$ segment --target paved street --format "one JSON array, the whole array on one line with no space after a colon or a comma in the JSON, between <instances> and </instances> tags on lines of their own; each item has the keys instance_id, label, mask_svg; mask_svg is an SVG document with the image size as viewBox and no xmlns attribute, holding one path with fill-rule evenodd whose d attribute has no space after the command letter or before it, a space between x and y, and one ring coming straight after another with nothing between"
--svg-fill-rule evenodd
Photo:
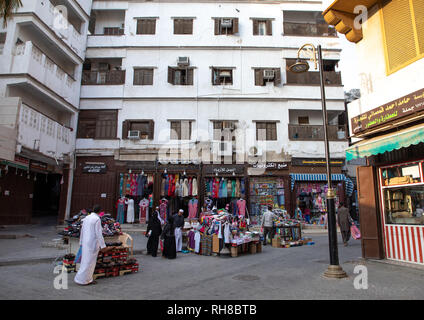
<instances>
[{"instance_id":1,"label":"paved street","mask_svg":"<svg viewBox=\"0 0 424 320\"><path fill-rule=\"evenodd\" d=\"M0 299L158 299L162 300L173 299L183 300L198 299L264 299L268 300L279 299L416 299L424 296L424 270L369 261L364 262L368 269L369 285L368 290L356 290L353 284L355 275L353 271L355 266L362 263L360 241L351 241L351 245L347 247L339 246L340 261L349 278L341 280L324 279L322 275L328 264L328 240L325 234L311 235L316 244L312 246L307 246L279 249L265 246L262 253L252 255L248 254L234 258L228 257L200 256L192 254L178 254L177 260L166 260L160 257L155 258L142 254L137 256L140 266L140 273L113 278L99 279L96 286L80 287L73 283L74 273L70 274L68 290L55 290L53 284L55 275L53 263L42 263L5 266L0 266ZM146 239L139 235L134 235L139 249L144 249Z\"/></svg>"}]
</instances>

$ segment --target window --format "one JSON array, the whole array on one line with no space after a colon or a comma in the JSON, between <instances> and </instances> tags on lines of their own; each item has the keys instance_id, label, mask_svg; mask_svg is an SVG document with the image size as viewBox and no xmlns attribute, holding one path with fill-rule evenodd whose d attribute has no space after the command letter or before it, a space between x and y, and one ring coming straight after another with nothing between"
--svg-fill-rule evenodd
<instances>
[{"instance_id":1,"label":"window","mask_svg":"<svg viewBox=\"0 0 424 320\"><path fill-rule=\"evenodd\" d=\"M0 54L4 53L3 52L4 47L6 40L6 34L5 32L1 32L0 35Z\"/></svg>"},{"instance_id":2,"label":"window","mask_svg":"<svg viewBox=\"0 0 424 320\"><path fill-rule=\"evenodd\" d=\"M276 141L277 137L276 122L256 122L256 137L258 141Z\"/></svg>"},{"instance_id":3,"label":"window","mask_svg":"<svg viewBox=\"0 0 424 320\"><path fill-rule=\"evenodd\" d=\"M112 139L117 137L117 110L82 110L79 114L78 130L77 134L77 138L105 139Z\"/></svg>"},{"instance_id":4,"label":"window","mask_svg":"<svg viewBox=\"0 0 424 320\"><path fill-rule=\"evenodd\" d=\"M135 68L134 71L134 77L133 84L136 85L153 85L153 69L151 68Z\"/></svg>"},{"instance_id":5,"label":"window","mask_svg":"<svg viewBox=\"0 0 424 320\"><path fill-rule=\"evenodd\" d=\"M122 129L122 139L128 139L129 133L129 131L138 131L139 133L139 139L149 140L153 140L154 138L154 121L152 120L147 120L141 119L139 120L126 120L123 122Z\"/></svg>"},{"instance_id":6,"label":"window","mask_svg":"<svg viewBox=\"0 0 424 320\"><path fill-rule=\"evenodd\" d=\"M108 35L112 36L123 35L124 33L124 29L117 27L104 27L104 35Z\"/></svg>"},{"instance_id":7,"label":"window","mask_svg":"<svg viewBox=\"0 0 424 320\"><path fill-rule=\"evenodd\" d=\"M265 86L267 82L273 82L275 86L277 86L281 84L281 72L279 68L262 68L258 69L254 69L255 77L255 86Z\"/></svg>"},{"instance_id":8,"label":"window","mask_svg":"<svg viewBox=\"0 0 424 320\"><path fill-rule=\"evenodd\" d=\"M272 19L253 19L253 35L272 35Z\"/></svg>"},{"instance_id":9,"label":"window","mask_svg":"<svg viewBox=\"0 0 424 320\"><path fill-rule=\"evenodd\" d=\"M172 67L168 67L168 83L172 84L173 85L193 85L193 68L184 68Z\"/></svg>"},{"instance_id":10,"label":"window","mask_svg":"<svg viewBox=\"0 0 424 320\"><path fill-rule=\"evenodd\" d=\"M192 130L191 125L191 121L185 120L175 120L171 121L170 122L170 128L171 132L170 137L171 140L190 140L191 138L191 132Z\"/></svg>"},{"instance_id":11,"label":"window","mask_svg":"<svg viewBox=\"0 0 424 320\"><path fill-rule=\"evenodd\" d=\"M424 2L421 0L394 0L390 1L386 0L382 4L382 24L385 43L386 69L387 74L391 74L424 57ZM397 23L402 20L401 24Z\"/></svg>"},{"instance_id":12,"label":"window","mask_svg":"<svg viewBox=\"0 0 424 320\"><path fill-rule=\"evenodd\" d=\"M337 37L337 33L334 27L328 25L325 20L320 11L284 11L284 35L291 36L308 36L331 37Z\"/></svg>"},{"instance_id":13,"label":"window","mask_svg":"<svg viewBox=\"0 0 424 320\"><path fill-rule=\"evenodd\" d=\"M193 19L174 19L174 34L193 34Z\"/></svg>"},{"instance_id":14,"label":"window","mask_svg":"<svg viewBox=\"0 0 424 320\"><path fill-rule=\"evenodd\" d=\"M228 84L231 85L233 84L233 70L228 68L212 68L212 84L215 85L224 85Z\"/></svg>"},{"instance_id":15,"label":"window","mask_svg":"<svg viewBox=\"0 0 424 320\"><path fill-rule=\"evenodd\" d=\"M303 125L308 125L309 123L309 117L307 116L299 116L298 119L298 124Z\"/></svg>"},{"instance_id":16,"label":"window","mask_svg":"<svg viewBox=\"0 0 424 320\"><path fill-rule=\"evenodd\" d=\"M154 18L148 18L143 19L137 19L137 25L136 34L155 34L156 28L156 19Z\"/></svg>"},{"instance_id":17,"label":"window","mask_svg":"<svg viewBox=\"0 0 424 320\"><path fill-rule=\"evenodd\" d=\"M218 141L234 141L236 136L232 135L236 128L236 121L213 121L213 140Z\"/></svg>"},{"instance_id":18,"label":"window","mask_svg":"<svg viewBox=\"0 0 424 320\"><path fill-rule=\"evenodd\" d=\"M238 18L214 18L214 34L217 35L230 35L235 34L239 32L238 28L239 20Z\"/></svg>"}]
</instances>

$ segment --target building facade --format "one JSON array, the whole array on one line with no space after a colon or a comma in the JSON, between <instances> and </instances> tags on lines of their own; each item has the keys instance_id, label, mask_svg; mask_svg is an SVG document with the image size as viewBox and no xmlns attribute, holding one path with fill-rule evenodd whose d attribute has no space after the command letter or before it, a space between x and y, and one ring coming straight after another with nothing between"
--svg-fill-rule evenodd
<instances>
[{"instance_id":1,"label":"building facade","mask_svg":"<svg viewBox=\"0 0 424 320\"><path fill-rule=\"evenodd\" d=\"M301 200L311 206L320 199L325 187L325 159L318 69L298 76L285 70L296 61L298 49L306 43L323 45L327 101L334 179L340 188L340 197L344 196L348 182L342 172L347 143L343 86L337 64L340 58L341 44L336 32L323 21L321 3L314 1L231 1L190 1L143 1L93 1L85 61L82 73L79 120L76 144L76 166L71 209L72 213L99 202L107 211L114 212L120 196L133 195L137 204L148 199L153 206L166 202L170 211L179 205L188 210L189 201L198 201L198 211L209 197L219 207L243 197L252 216L258 217L265 203L290 210ZM188 196L179 197L177 190L185 180L198 192L189 191ZM215 186L225 186L222 196L214 197Z\"/></svg>"},{"instance_id":2,"label":"building facade","mask_svg":"<svg viewBox=\"0 0 424 320\"><path fill-rule=\"evenodd\" d=\"M422 1L415 0L369 1L340 1L329 3L323 14L327 22L356 44L359 61L358 72L361 78L361 98L352 102L348 108L350 131L354 144L347 149L346 160L365 158L368 164L357 169L358 194L361 224L363 257L368 258L382 258L418 264L424 264L424 219L423 215L424 193L423 161L424 157L424 30L423 26L424 14L424 5ZM363 22L356 29L354 23L361 18Z\"/></svg>"},{"instance_id":3,"label":"building facade","mask_svg":"<svg viewBox=\"0 0 424 320\"><path fill-rule=\"evenodd\" d=\"M49 214L65 216L67 209L69 214L73 175L75 142L77 128L82 67L85 57L87 33L91 8L91 0L38 1L22 0L23 5L13 15L5 28L1 20L0 33L0 167L1 172L0 183L1 188L0 201L0 223L10 224L30 223L33 216Z\"/></svg>"}]
</instances>

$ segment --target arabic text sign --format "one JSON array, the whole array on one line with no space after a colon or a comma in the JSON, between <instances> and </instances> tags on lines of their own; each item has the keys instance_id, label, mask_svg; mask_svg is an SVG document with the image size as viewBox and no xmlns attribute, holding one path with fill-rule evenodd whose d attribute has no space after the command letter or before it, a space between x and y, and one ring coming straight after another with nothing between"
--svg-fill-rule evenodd
<instances>
[{"instance_id":1,"label":"arabic text sign","mask_svg":"<svg viewBox=\"0 0 424 320\"><path fill-rule=\"evenodd\" d=\"M416 112L424 110L424 89L420 90L396 100L355 117L351 121L353 133L358 133L369 129L412 114Z\"/></svg>"}]
</instances>

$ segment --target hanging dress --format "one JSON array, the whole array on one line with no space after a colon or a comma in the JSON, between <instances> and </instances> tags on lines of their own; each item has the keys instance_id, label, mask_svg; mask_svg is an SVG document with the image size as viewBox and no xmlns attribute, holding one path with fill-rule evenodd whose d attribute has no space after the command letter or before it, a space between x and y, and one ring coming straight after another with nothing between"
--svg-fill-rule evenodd
<instances>
[{"instance_id":1,"label":"hanging dress","mask_svg":"<svg viewBox=\"0 0 424 320\"><path fill-rule=\"evenodd\" d=\"M129 199L125 201L125 204L127 204L127 223L133 223L134 221L134 201L133 199Z\"/></svg>"},{"instance_id":2,"label":"hanging dress","mask_svg":"<svg viewBox=\"0 0 424 320\"><path fill-rule=\"evenodd\" d=\"M189 213L188 220L193 219L197 217L198 201L197 199L192 199L189 201L188 208Z\"/></svg>"},{"instance_id":3,"label":"hanging dress","mask_svg":"<svg viewBox=\"0 0 424 320\"><path fill-rule=\"evenodd\" d=\"M118 223L123 224L125 220L125 199L120 198L117 202L116 206L117 210L117 219L116 219Z\"/></svg>"}]
</instances>

